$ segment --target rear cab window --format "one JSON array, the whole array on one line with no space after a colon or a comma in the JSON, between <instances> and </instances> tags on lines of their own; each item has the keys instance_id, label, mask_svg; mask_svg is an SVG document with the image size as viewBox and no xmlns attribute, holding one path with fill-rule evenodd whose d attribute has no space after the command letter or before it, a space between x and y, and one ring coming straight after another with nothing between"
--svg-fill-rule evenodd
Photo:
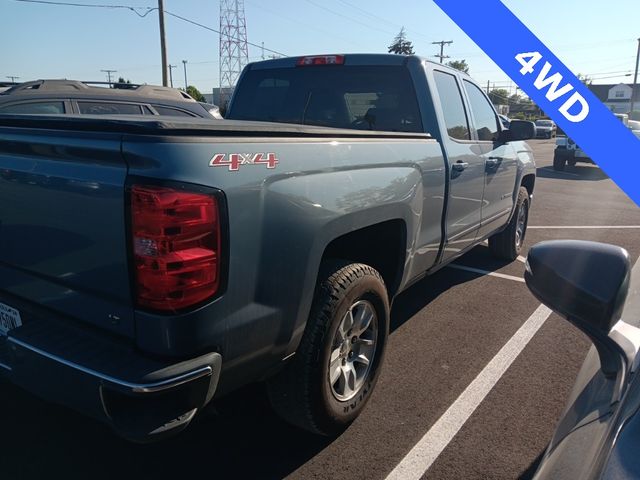
<instances>
[{"instance_id":1,"label":"rear cab window","mask_svg":"<svg viewBox=\"0 0 640 480\"><path fill-rule=\"evenodd\" d=\"M313 66L252 70L246 71L234 96L234 102L227 118L237 120L254 120L368 130L407 132L423 132L416 94L408 71L404 66Z\"/></svg>"}]
</instances>

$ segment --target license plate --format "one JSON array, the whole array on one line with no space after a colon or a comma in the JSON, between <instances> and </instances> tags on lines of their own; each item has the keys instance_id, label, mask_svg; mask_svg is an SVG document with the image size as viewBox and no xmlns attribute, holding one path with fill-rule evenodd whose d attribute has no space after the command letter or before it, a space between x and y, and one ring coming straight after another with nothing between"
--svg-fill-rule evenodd
<instances>
[{"instance_id":1,"label":"license plate","mask_svg":"<svg viewBox=\"0 0 640 480\"><path fill-rule=\"evenodd\" d=\"M5 304L0 302L0 335L6 336L9 331L22 325L22 322L19 311Z\"/></svg>"}]
</instances>

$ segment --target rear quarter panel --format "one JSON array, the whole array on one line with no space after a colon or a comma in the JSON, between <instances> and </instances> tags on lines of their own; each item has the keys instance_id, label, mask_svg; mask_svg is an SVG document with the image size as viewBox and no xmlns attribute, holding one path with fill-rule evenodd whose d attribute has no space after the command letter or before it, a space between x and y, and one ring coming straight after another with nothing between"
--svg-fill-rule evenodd
<instances>
[{"instance_id":1,"label":"rear quarter panel","mask_svg":"<svg viewBox=\"0 0 640 480\"><path fill-rule=\"evenodd\" d=\"M168 318L141 312L136 313L139 345L146 350L179 354L192 350L218 348L223 354L225 371L238 366L249 370L235 377L248 378L295 351L305 326L323 252L333 239L357 229L388 220L399 219L406 225L407 237L405 279L409 274L424 222L429 222L431 233L439 239L444 195L443 161L439 145L433 140L277 139L175 138L126 137L122 146L132 175L205 185L221 189L228 200L229 260L227 291L213 303L184 316ZM278 164L271 170L263 164L247 164L234 171L223 165L212 168L210 161L215 154L252 153L276 153ZM422 215L428 203L428 215Z\"/></svg>"}]
</instances>

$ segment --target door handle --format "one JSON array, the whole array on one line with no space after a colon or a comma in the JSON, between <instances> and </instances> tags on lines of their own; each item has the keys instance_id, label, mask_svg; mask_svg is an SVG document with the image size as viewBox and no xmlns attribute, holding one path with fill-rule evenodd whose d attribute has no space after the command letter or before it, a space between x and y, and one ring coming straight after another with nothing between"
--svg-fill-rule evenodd
<instances>
[{"instance_id":1,"label":"door handle","mask_svg":"<svg viewBox=\"0 0 640 480\"><path fill-rule=\"evenodd\" d=\"M503 158L501 157L490 157L485 160L485 162L486 166L491 167L492 167L496 166L499 162L503 160Z\"/></svg>"},{"instance_id":2,"label":"door handle","mask_svg":"<svg viewBox=\"0 0 640 480\"><path fill-rule=\"evenodd\" d=\"M460 160L458 161L452 166L453 170L457 171L461 171L465 170L468 166L469 164Z\"/></svg>"}]
</instances>

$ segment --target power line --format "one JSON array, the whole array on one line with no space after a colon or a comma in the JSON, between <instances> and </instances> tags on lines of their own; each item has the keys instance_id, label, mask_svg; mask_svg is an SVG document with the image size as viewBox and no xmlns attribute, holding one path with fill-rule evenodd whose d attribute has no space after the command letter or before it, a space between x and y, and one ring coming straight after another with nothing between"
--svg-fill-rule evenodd
<instances>
[{"instance_id":1,"label":"power line","mask_svg":"<svg viewBox=\"0 0 640 480\"><path fill-rule=\"evenodd\" d=\"M108 82L111 87L112 82L111 79L111 74L117 72L117 70L109 69L104 69L100 71L106 73L107 73L108 78Z\"/></svg>"},{"instance_id":2,"label":"power line","mask_svg":"<svg viewBox=\"0 0 640 480\"><path fill-rule=\"evenodd\" d=\"M393 35L393 32L375 27L371 25L360 21L351 17L335 11L317 3L311 0L306 0L307 2L316 7L326 11L332 14L346 19L350 21L361 25L370 29L376 30L386 34Z\"/></svg>"},{"instance_id":3,"label":"power line","mask_svg":"<svg viewBox=\"0 0 640 480\"><path fill-rule=\"evenodd\" d=\"M81 7L94 8L121 9L130 10L140 17L143 18L153 11L157 10L157 7L136 7L124 5L93 4L86 4L70 2L63 2L44 0L12 0L17 2L28 3L43 4L48 5ZM146 11L142 14L137 11L138 10Z\"/></svg>"},{"instance_id":4,"label":"power line","mask_svg":"<svg viewBox=\"0 0 640 480\"><path fill-rule=\"evenodd\" d=\"M438 42L432 42L432 44L439 44L440 46L440 54L438 55L434 55L434 57L436 57L440 59L440 63L443 63L444 58L451 58L448 56L443 54L445 45L449 45L453 43L453 41L440 41Z\"/></svg>"},{"instance_id":5,"label":"power line","mask_svg":"<svg viewBox=\"0 0 640 480\"><path fill-rule=\"evenodd\" d=\"M220 31L194 21L171 12L165 10L165 14L172 16L186 22L200 27L205 29L219 34L225 36L229 36L221 33ZM281 56L287 56L287 54L270 49L264 46L264 50L275 54ZM258 48L262 48L262 45L260 45L247 41L247 44Z\"/></svg>"},{"instance_id":6,"label":"power line","mask_svg":"<svg viewBox=\"0 0 640 480\"><path fill-rule=\"evenodd\" d=\"M88 4L71 2L64 2L45 0L11 0L17 2L42 4L60 6L86 7L91 8L124 9L132 11L142 18L146 17L151 12L158 10L158 7L137 7L125 5ZM171 16L186 22L200 27L218 34L223 35L220 31L166 10L165 9L164 13ZM265 47L264 50L281 56L288 56L284 53L269 49ZM251 42L246 42L250 45L258 48L262 48L262 46ZM140 14L137 10L144 10L145 14Z\"/></svg>"}]
</instances>

